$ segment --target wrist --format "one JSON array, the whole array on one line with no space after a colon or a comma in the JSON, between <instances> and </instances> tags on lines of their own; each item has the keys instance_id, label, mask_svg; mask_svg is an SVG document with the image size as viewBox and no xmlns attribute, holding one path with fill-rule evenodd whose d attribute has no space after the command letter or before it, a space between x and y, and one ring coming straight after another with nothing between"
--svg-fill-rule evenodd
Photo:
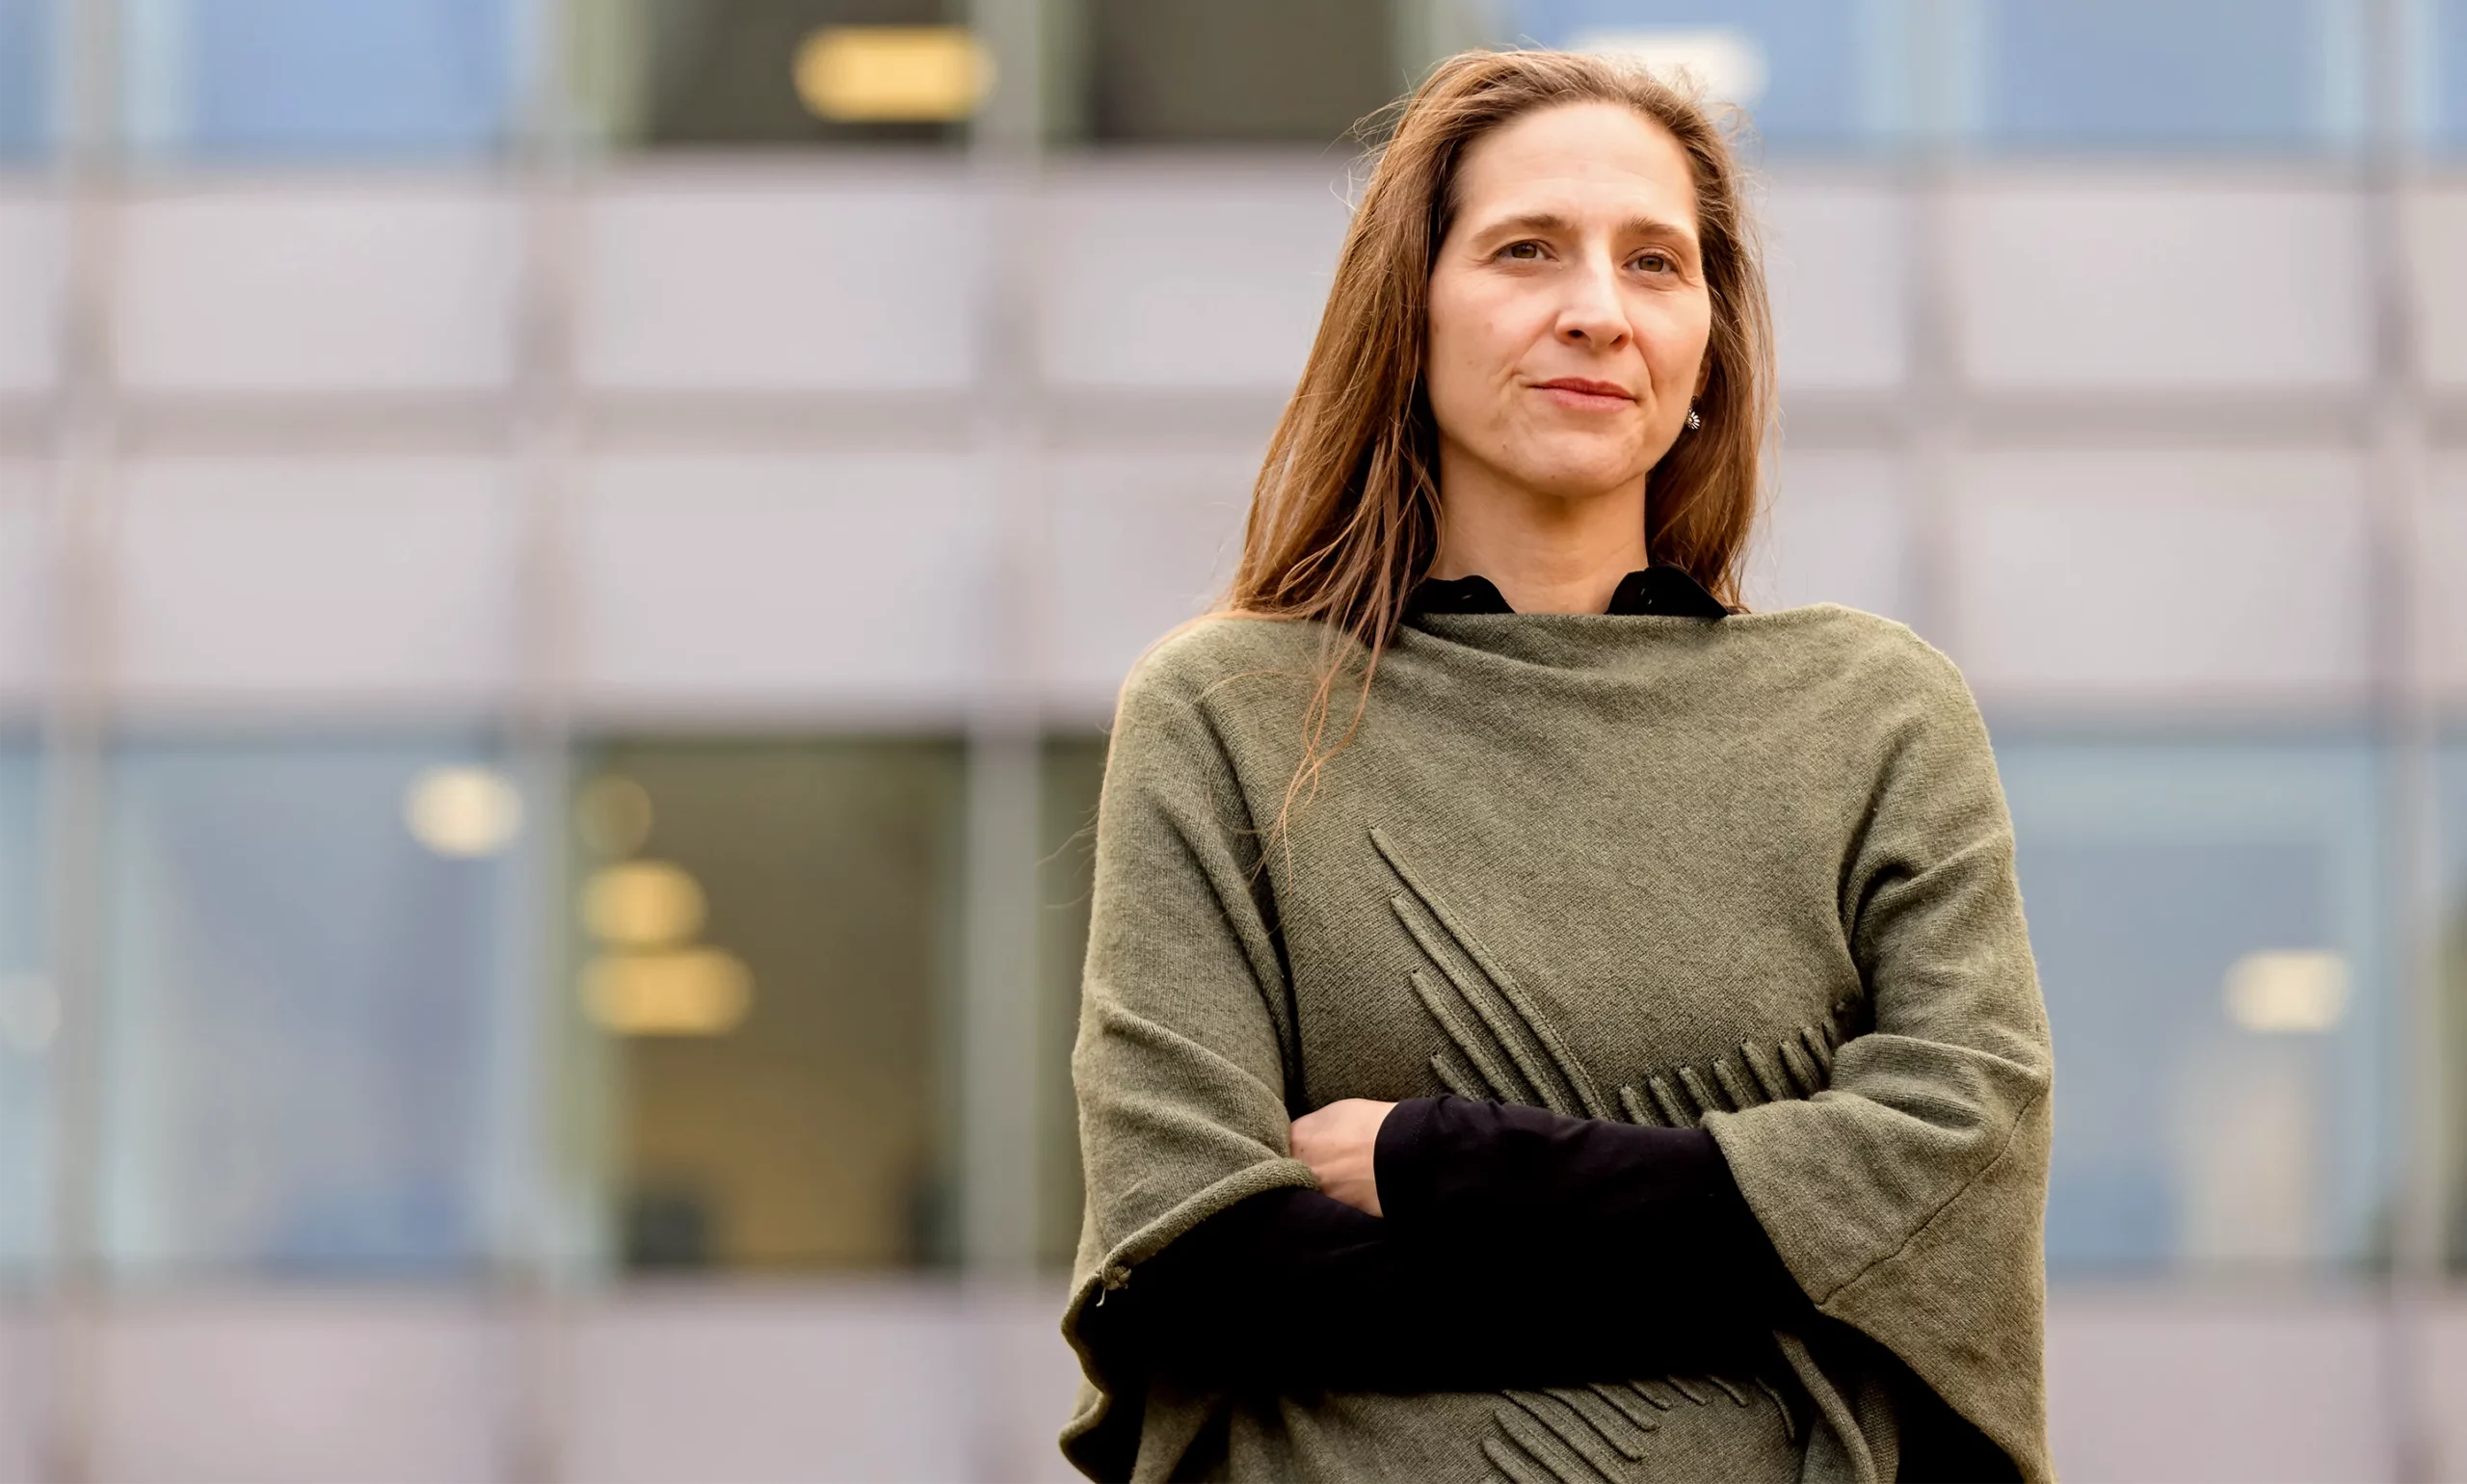
<instances>
[{"instance_id":1,"label":"wrist","mask_svg":"<svg viewBox=\"0 0 2467 1484\"><path fill-rule=\"evenodd\" d=\"M1443 1098L1428 1097L1400 1100L1391 1108L1374 1138L1373 1177L1384 1217L1393 1222L1401 1219L1410 1222L1427 1211L1432 1203L1428 1128Z\"/></svg>"}]
</instances>

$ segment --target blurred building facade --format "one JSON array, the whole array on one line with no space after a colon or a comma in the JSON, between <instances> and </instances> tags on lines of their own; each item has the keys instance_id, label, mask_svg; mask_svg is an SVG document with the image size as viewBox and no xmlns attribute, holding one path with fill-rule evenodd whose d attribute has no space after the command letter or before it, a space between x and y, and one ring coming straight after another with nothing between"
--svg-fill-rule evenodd
<instances>
[{"instance_id":1,"label":"blurred building facade","mask_svg":"<svg viewBox=\"0 0 2467 1484\"><path fill-rule=\"evenodd\" d=\"M1751 600L1845 602L1907 621L1964 666L1995 732L2062 1072L2049 1236L2058 1463L2079 1478L2467 1476L2467 0L0 0L0 1479L1046 1477L1074 1375L1053 1328L1078 1202L1067 1075L1094 798L1114 686L1147 642L1204 605L1230 567L1259 454L1313 329L1359 166L1349 130L1440 54L1482 41L1607 46L1686 66L1755 119L1781 331L1785 430Z\"/></svg>"}]
</instances>

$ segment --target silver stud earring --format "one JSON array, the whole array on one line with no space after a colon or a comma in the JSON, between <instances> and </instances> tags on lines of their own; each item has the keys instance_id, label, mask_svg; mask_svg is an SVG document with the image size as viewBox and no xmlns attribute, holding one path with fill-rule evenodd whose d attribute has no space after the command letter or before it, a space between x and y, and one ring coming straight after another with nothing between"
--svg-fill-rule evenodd
<instances>
[{"instance_id":1,"label":"silver stud earring","mask_svg":"<svg viewBox=\"0 0 2467 1484\"><path fill-rule=\"evenodd\" d=\"M1702 426L1702 420L1698 411L1691 406L1686 416L1685 423L1688 430L1693 431L1700 430Z\"/></svg>"}]
</instances>

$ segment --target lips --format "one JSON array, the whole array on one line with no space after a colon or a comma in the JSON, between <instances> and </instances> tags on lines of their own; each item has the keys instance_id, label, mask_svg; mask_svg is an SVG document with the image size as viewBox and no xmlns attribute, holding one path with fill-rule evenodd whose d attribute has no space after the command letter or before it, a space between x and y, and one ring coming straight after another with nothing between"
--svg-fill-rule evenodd
<instances>
[{"instance_id":1,"label":"lips","mask_svg":"<svg viewBox=\"0 0 2467 1484\"><path fill-rule=\"evenodd\" d=\"M1537 384L1537 389L1572 392L1591 397L1609 398L1631 402L1635 400L1633 394L1618 384L1571 377L1555 379Z\"/></svg>"}]
</instances>

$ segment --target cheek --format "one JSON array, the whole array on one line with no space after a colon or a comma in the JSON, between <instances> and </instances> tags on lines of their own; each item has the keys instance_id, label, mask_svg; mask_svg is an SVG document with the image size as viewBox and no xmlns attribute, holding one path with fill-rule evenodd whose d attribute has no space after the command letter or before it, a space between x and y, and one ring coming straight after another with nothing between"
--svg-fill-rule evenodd
<instances>
[{"instance_id":1,"label":"cheek","mask_svg":"<svg viewBox=\"0 0 2467 1484\"><path fill-rule=\"evenodd\" d=\"M1470 426L1488 417L1485 391L1490 380L1489 328L1480 306L1457 302L1443 303L1436 291L1428 319L1425 382L1433 414L1443 433L1462 438Z\"/></svg>"},{"instance_id":2,"label":"cheek","mask_svg":"<svg viewBox=\"0 0 2467 1484\"><path fill-rule=\"evenodd\" d=\"M1711 319L1709 303L1700 298L1664 319L1658 332L1650 337L1648 349L1651 370L1658 387L1678 394L1692 394L1710 343Z\"/></svg>"}]
</instances>

